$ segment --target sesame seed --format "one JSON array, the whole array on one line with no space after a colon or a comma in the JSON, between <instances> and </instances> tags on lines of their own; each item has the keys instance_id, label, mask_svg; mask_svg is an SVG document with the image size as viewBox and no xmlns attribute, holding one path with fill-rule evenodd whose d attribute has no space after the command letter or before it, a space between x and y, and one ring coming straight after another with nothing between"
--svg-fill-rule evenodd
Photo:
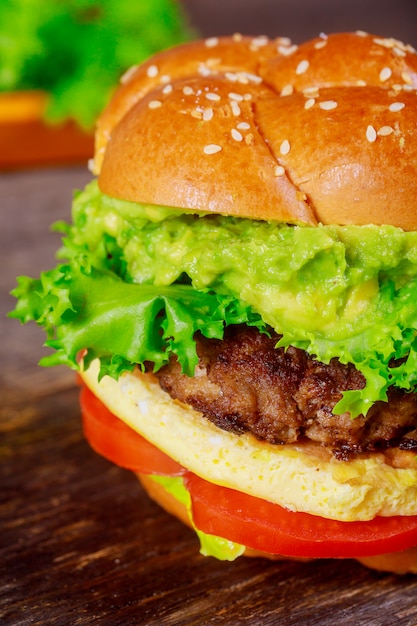
<instances>
[{"instance_id":1,"label":"sesame seed","mask_svg":"<svg viewBox=\"0 0 417 626\"><path fill-rule=\"evenodd\" d=\"M394 46L392 50L393 53L397 56L401 57L405 57L406 56L406 52L398 47L396 46Z\"/></svg>"},{"instance_id":2,"label":"sesame seed","mask_svg":"<svg viewBox=\"0 0 417 626\"><path fill-rule=\"evenodd\" d=\"M316 49L320 49L324 48L327 44L327 40L324 40L316 42L314 46Z\"/></svg>"},{"instance_id":3,"label":"sesame seed","mask_svg":"<svg viewBox=\"0 0 417 626\"><path fill-rule=\"evenodd\" d=\"M285 173L285 169L283 166L279 165L275 167L274 171L274 175L277 177L283 176Z\"/></svg>"},{"instance_id":4,"label":"sesame seed","mask_svg":"<svg viewBox=\"0 0 417 626\"><path fill-rule=\"evenodd\" d=\"M237 80L240 84L245 84L246 86L249 82L249 80L246 73L244 72L237 72L236 74Z\"/></svg>"},{"instance_id":5,"label":"sesame seed","mask_svg":"<svg viewBox=\"0 0 417 626\"><path fill-rule=\"evenodd\" d=\"M212 92L209 92L205 94L207 99L213 101L220 101L221 99L220 95L217 94Z\"/></svg>"},{"instance_id":6,"label":"sesame seed","mask_svg":"<svg viewBox=\"0 0 417 626\"><path fill-rule=\"evenodd\" d=\"M315 99L314 98L310 98L305 101L304 108L307 110L313 107L315 103Z\"/></svg>"},{"instance_id":7,"label":"sesame seed","mask_svg":"<svg viewBox=\"0 0 417 626\"><path fill-rule=\"evenodd\" d=\"M243 99L244 101L248 101L252 100L252 94L250 93L248 93L243 95Z\"/></svg>"},{"instance_id":8,"label":"sesame seed","mask_svg":"<svg viewBox=\"0 0 417 626\"><path fill-rule=\"evenodd\" d=\"M283 155L287 155L290 151L291 147L289 141L287 140L285 140L281 143L280 148L280 153Z\"/></svg>"},{"instance_id":9,"label":"sesame seed","mask_svg":"<svg viewBox=\"0 0 417 626\"><path fill-rule=\"evenodd\" d=\"M389 136L394 130L391 126L385 125L387 126L382 126L377 132L378 135L381 136Z\"/></svg>"},{"instance_id":10,"label":"sesame seed","mask_svg":"<svg viewBox=\"0 0 417 626\"><path fill-rule=\"evenodd\" d=\"M205 78L207 78L207 76L211 76L211 69L207 67L208 66L203 63L200 63L200 65L198 69L198 73Z\"/></svg>"},{"instance_id":11,"label":"sesame seed","mask_svg":"<svg viewBox=\"0 0 417 626\"><path fill-rule=\"evenodd\" d=\"M338 105L336 101L330 100L326 101L324 101L319 103L319 107L323 110L331 110L335 109Z\"/></svg>"},{"instance_id":12,"label":"sesame seed","mask_svg":"<svg viewBox=\"0 0 417 626\"><path fill-rule=\"evenodd\" d=\"M222 150L221 146L214 144L209 144L205 146L203 150L205 154L209 155L217 153L221 151Z\"/></svg>"},{"instance_id":13,"label":"sesame seed","mask_svg":"<svg viewBox=\"0 0 417 626\"><path fill-rule=\"evenodd\" d=\"M209 107L205 109L203 113L203 120L206 121L210 121L213 117L214 113L212 108Z\"/></svg>"},{"instance_id":14,"label":"sesame seed","mask_svg":"<svg viewBox=\"0 0 417 626\"><path fill-rule=\"evenodd\" d=\"M413 82L412 79L411 75L407 72L403 72L401 75L403 81L408 85L412 85Z\"/></svg>"},{"instance_id":15,"label":"sesame seed","mask_svg":"<svg viewBox=\"0 0 417 626\"><path fill-rule=\"evenodd\" d=\"M231 92L228 95L228 97L232 100L239 101L240 103L243 99L243 96L240 94L235 93Z\"/></svg>"},{"instance_id":16,"label":"sesame seed","mask_svg":"<svg viewBox=\"0 0 417 626\"><path fill-rule=\"evenodd\" d=\"M197 109L195 109L191 111L191 115L192 117L200 120L203 118L203 114L202 114L201 110Z\"/></svg>"},{"instance_id":17,"label":"sesame seed","mask_svg":"<svg viewBox=\"0 0 417 626\"><path fill-rule=\"evenodd\" d=\"M211 47L215 47L218 45L219 41L220 40L216 37L210 37L212 38L207 38L205 41L205 46L211 48Z\"/></svg>"},{"instance_id":18,"label":"sesame seed","mask_svg":"<svg viewBox=\"0 0 417 626\"><path fill-rule=\"evenodd\" d=\"M161 101L157 100L151 100L150 102L149 100L148 107L151 109L156 109L160 107L161 107L162 104Z\"/></svg>"},{"instance_id":19,"label":"sesame seed","mask_svg":"<svg viewBox=\"0 0 417 626\"><path fill-rule=\"evenodd\" d=\"M366 80L365 82L363 79L360 79L356 81L356 86L363 87L367 86Z\"/></svg>"},{"instance_id":20,"label":"sesame seed","mask_svg":"<svg viewBox=\"0 0 417 626\"><path fill-rule=\"evenodd\" d=\"M232 72L226 72L225 75L226 79L232 82L236 82L238 79L238 77L236 73Z\"/></svg>"},{"instance_id":21,"label":"sesame seed","mask_svg":"<svg viewBox=\"0 0 417 626\"><path fill-rule=\"evenodd\" d=\"M237 101L232 100L230 104L231 104L231 107L233 115L237 117L238 116L240 115L241 111L241 110Z\"/></svg>"},{"instance_id":22,"label":"sesame seed","mask_svg":"<svg viewBox=\"0 0 417 626\"><path fill-rule=\"evenodd\" d=\"M262 77L256 74L250 73L246 73L246 76L249 82L251 82L255 84L259 84L263 81Z\"/></svg>"},{"instance_id":23,"label":"sesame seed","mask_svg":"<svg viewBox=\"0 0 417 626\"><path fill-rule=\"evenodd\" d=\"M241 123L237 124L237 128L241 130L248 130L250 128L250 124L246 122L239 122Z\"/></svg>"},{"instance_id":24,"label":"sesame seed","mask_svg":"<svg viewBox=\"0 0 417 626\"><path fill-rule=\"evenodd\" d=\"M123 84L127 83L135 72L138 67L138 65L136 64L131 67L124 72L120 79L120 83Z\"/></svg>"},{"instance_id":25,"label":"sesame seed","mask_svg":"<svg viewBox=\"0 0 417 626\"><path fill-rule=\"evenodd\" d=\"M373 41L374 43L383 47L389 49L393 48L394 44L393 40L388 38L374 38Z\"/></svg>"},{"instance_id":26,"label":"sesame seed","mask_svg":"<svg viewBox=\"0 0 417 626\"><path fill-rule=\"evenodd\" d=\"M173 88L172 84L168 84L163 87L162 92L166 95L172 93L173 89Z\"/></svg>"},{"instance_id":27,"label":"sesame seed","mask_svg":"<svg viewBox=\"0 0 417 626\"><path fill-rule=\"evenodd\" d=\"M162 84L166 84L170 82L171 81L171 77L169 75L165 74L160 77L160 81Z\"/></svg>"},{"instance_id":28,"label":"sesame seed","mask_svg":"<svg viewBox=\"0 0 417 626\"><path fill-rule=\"evenodd\" d=\"M286 46L290 46L291 44L292 43L290 37L280 36L275 39L276 43L282 45Z\"/></svg>"},{"instance_id":29,"label":"sesame seed","mask_svg":"<svg viewBox=\"0 0 417 626\"><path fill-rule=\"evenodd\" d=\"M405 106L405 104L401 102L393 102L389 107L389 111L394 112L398 112L404 108Z\"/></svg>"},{"instance_id":30,"label":"sesame seed","mask_svg":"<svg viewBox=\"0 0 417 626\"><path fill-rule=\"evenodd\" d=\"M200 63L198 70L199 74L204 77L207 77L211 75L212 73L212 72L205 63Z\"/></svg>"},{"instance_id":31,"label":"sesame seed","mask_svg":"<svg viewBox=\"0 0 417 626\"><path fill-rule=\"evenodd\" d=\"M269 40L267 36L258 36L260 37L253 38L251 43L256 46L260 47L264 46L268 44Z\"/></svg>"},{"instance_id":32,"label":"sesame seed","mask_svg":"<svg viewBox=\"0 0 417 626\"><path fill-rule=\"evenodd\" d=\"M293 94L294 90L294 89L293 85L289 84L287 84L282 88L280 96L288 96Z\"/></svg>"},{"instance_id":33,"label":"sesame seed","mask_svg":"<svg viewBox=\"0 0 417 626\"><path fill-rule=\"evenodd\" d=\"M305 59L301 61L300 61L295 71L296 75L300 75L304 73L308 70L309 66L309 61Z\"/></svg>"},{"instance_id":34,"label":"sesame seed","mask_svg":"<svg viewBox=\"0 0 417 626\"><path fill-rule=\"evenodd\" d=\"M381 82L384 82L389 79L392 75L392 71L389 67L385 67L380 71L379 78Z\"/></svg>"},{"instance_id":35,"label":"sesame seed","mask_svg":"<svg viewBox=\"0 0 417 626\"><path fill-rule=\"evenodd\" d=\"M233 139L239 142L243 140L243 136L242 135L238 130L234 129L231 130L231 135Z\"/></svg>"},{"instance_id":36,"label":"sesame seed","mask_svg":"<svg viewBox=\"0 0 417 626\"><path fill-rule=\"evenodd\" d=\"M159 72L158 67L155 65L150 65L147 69L147 75L149 78L153 78L157 76Z\"/></svg>"},{"instance_id":37,"label":"sesame seed","mask_svg":"<svg viewBox=\"0 0 417 626\"><path fill-rule=\"evenodd\" d=\"M277 48L277 52L280 54L284 56L289 56L291 55L297 50L298 46L294 44L294 45L289 46L285 45L279 45Z\"/></svg>"},{"instance_id":38,"label":"sesame seed","mask_svg":"<svg viewBox=\"0 0 417 626\"><path fill-rule=\"evenodd\" d=\"M316 86L310 86L312 87L307 87L302 90L303 95L307 97L318 97L319 95L319 88Z\"/></svg>"},{"instance_id":39,"label":"sesame seed","mask_svg":"<svg viewBox=\"0 0 417 626\"><path fill-rule=\"evenodd\" d=\"M232 37L235 42L240 42L242 39L243 38L241 33L234 33Z\"/></svg>"},{"instance_id":40,"label":"sesame seed","mask_svg":"<svg viewBox=\"0 0 417 626\"><path fill-rule=\"evenodd\" d=\"M372 125L368 125L366 131L366 138L368 142L372 143L376 141L377 137L377 133L375 129Z\"/></svg>"},{"instance_id":41,"label":"sesame seed","mask_svg":"<svg viewBox=\"0 0 417 626\"><path fill-rule=\"evenodd\" d=\"M188 86L184 86L182 91L184 95L190 95L194 94L194 91L192 87Z\"/></svg>"}]
</instances>

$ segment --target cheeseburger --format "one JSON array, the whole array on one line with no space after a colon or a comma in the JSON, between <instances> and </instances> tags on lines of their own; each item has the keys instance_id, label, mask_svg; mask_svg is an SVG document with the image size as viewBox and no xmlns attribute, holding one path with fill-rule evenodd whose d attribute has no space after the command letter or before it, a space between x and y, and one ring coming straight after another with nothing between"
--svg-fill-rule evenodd
<instances>
[{"instance_id":1,"label":"cheeseburger","mask_svg":"<svg viewBox=\"0 0 417 626\"><path fill-rule=\"evenodd\" d=\"M59 226L64 234L59 266L35 279L22 277L13 293L19 299L13 316L24 322L34 320L45 329L52 353L43 359L43 365L65 364L80 372L83 422L86 437L96 452L136 473L150 496L193 528L200 538L202 553L230 560L242 554L294 558L354 558L371 567L392 572L417 572L417 54L408 44L358 32L324 35L296 47L288 40L237 36L193 42L162 52L127 73L97 125L93 180L74 199L72 224Z\"/></svg>"}]
</instances>

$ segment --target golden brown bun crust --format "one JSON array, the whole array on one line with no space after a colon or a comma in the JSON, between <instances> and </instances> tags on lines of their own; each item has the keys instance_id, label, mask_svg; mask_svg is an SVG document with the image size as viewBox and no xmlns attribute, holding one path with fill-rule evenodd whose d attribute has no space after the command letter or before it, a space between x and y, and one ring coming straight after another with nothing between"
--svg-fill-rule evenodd
<instances>
[{"instance_id":1,"label":"golden brown bun crust","mask_svg":"<svg viewBox=\"0 0 417 626\"><path fill-rule=\"evenodd\" d=\"M250 91L252 99L248 101L229 100L230 84L225 78L209 77L176 82L171 93L165 97L160 88L145 96L122 120L115 129L107 149L100 178L100 187L106 194L130 200L168 206L173 206L262 219L279 219L285 221L314 222L314 217L302 196L285 175L275 176L277 162L258 130L253 114L253 106L258 94L269 95L264 87L252 86ZM194 115L200 108L213 111L213 120L203 121ZM247 90L247 85L233 85L233 93L243 98ZM240 108L239 120L232 114L231 101ZM222 149L216 154L204 154L211 147ZM158 110L150 108L153 102L162 103ZM249 125L248 129L237 129L239 122ZM184 90L193 89L192 95L184 95ZM212 95L220 98L217 102L207 98ZM234 139L233 130L239 134ZM201 88L202 94L196 95Z\"/></svg>"},{"instance_id":2,"label":"golden brown bun crust","mask_svg":"<svg viewBox=\"0 0 417 626\"><path fill-rule=\"evenodd\" d=\"M160 52L141 65L132 67L122 76L120 85L109 104L97 122L95 167L100 171L106 145L114 128L129 110L147 94L154 89L188 77L201 77L214 72L222 74L238 71L256 73L260 63L276 57L277 45L290 46L289 40L283 39L271 40L264 38L255 38L234 35L234 37L211 38L204 41L189 42L171 49Z\"/></svg>"},{"instance_id":3,"label":"golden brown bun crust","mask_svg":"<svg viewBox=\"0 0 417 626\"><path fill-rule=\"evenodd\" d=\"M195 42L162 53L125 75L120 88L99 121L96 139L95 169L102 192L128 200L246 217L315 225L319 222L344 224L387 223L409 230L417 229L417 91L417 53L398 41L357 33L343 33L317 38L298 47L283 39L274 40L234 37Z\"/></svg>"},{"instance_id":4,"label":"golden brown bun crust","mask_svg":"<svg viewBox=\"0 0 417 626\"><path fill-rule=\"evenodd\" d=\"M329 36L323 35L300 45L290 54L269 59L265 62L262 71L265 81L281 94L284 89L288 92L292 90L301 91L314 87L359 86L374 86L387 89L405 84L417 88L417 57L413 48L393 39L382 38L357 32L358 33L336 33Z\"/></svg>"},{"instance_id":5,"label":"golden brown bun crust","mask_svg":"<svg viewBox=\"0 0 417 626\"><path fill-rule=\"evenodd\" d=\"M299 93L280 99L265 99L257 103L257 122L262 132L268 134L271 150L278 155L284 142L288 142L289 152L280 159L293 183L312 201L321 223L356 224L387 223L409 230L417 230L417 94L405 92L399 96L377 87L321 88L310 109L305 109L306 97ZM390 111L396 105L404 107L398 111Z\"/></svg>"},{"instance_id":6,"label":"golden brown bun crust","mask_svg":"<svg viewBox=\"0 0 417 626\"><path fill-rule=\"evenodd\" d=\"M417 573L417 547L400 552L394 553L379 556L359 558L355 559L367 567L378 570L398 574ZM189 518L186 507L160 485L151 479L148 475L137 473L136 474L147 494L166 511L170 514L176 517L187 526L191 527ZM243 556L268 558L274 560L284 560L309 561L315 559L307 559L287 557L279 555L273 555L261 552L247 547Z\"/></svg>"}]
</instances>

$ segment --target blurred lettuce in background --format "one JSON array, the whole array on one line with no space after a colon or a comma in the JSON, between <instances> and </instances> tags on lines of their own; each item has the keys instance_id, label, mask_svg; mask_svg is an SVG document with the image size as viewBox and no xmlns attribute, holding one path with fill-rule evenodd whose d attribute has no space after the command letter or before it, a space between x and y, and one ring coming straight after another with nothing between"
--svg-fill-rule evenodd
<instances>
[{"instance_id":1,"label":"blurred lettuce in background","mask_svg":"<svg viewBox=\"0 0 417 626\"><path fill-rule=\"evenodd\" d=\"M192 38L194 34L182 5L175 0L0 0L0 92L36 89L46 91L50 96L45 118L51 122L59 122L72 117L84 128L91 128L97 116L107 101L121 74L130 66L140 62L160 50Z\"/></svg>"}]
</instances>

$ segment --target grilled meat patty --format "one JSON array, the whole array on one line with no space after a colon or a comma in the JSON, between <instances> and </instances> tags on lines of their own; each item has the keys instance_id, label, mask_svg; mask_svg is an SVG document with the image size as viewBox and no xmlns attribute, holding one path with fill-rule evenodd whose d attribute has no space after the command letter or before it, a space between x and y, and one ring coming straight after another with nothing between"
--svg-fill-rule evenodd
<instances>
[{"instance_id":1,"label":"grilled meat patty","mask_svg":"<svg viewBox=\"0 0 417 626\"><path fill-rule=\"evenodd\" d=\"M363 376L351 365L343 365L336 358L326 365L315 360L303 350L291 347L286 350L275 347L280 337L272 332L269 336L252 327L242 326L229 326L222 341L197 336L198 367L194 377L184 376L178 363L174 359L157 373L161 387L173 397L195 408L220 428L237 433L251 432L256 438L275 444L293 443L306 438L332 448L337 457L346 458L353 453L395 447L406 449L417 449L417 395L396 390L390 390L388 402L377 402L366 415L351 419L350 414L335 415L331 412L345 390L361 389L365 383Z\"/></svg>"}]
</instances>

